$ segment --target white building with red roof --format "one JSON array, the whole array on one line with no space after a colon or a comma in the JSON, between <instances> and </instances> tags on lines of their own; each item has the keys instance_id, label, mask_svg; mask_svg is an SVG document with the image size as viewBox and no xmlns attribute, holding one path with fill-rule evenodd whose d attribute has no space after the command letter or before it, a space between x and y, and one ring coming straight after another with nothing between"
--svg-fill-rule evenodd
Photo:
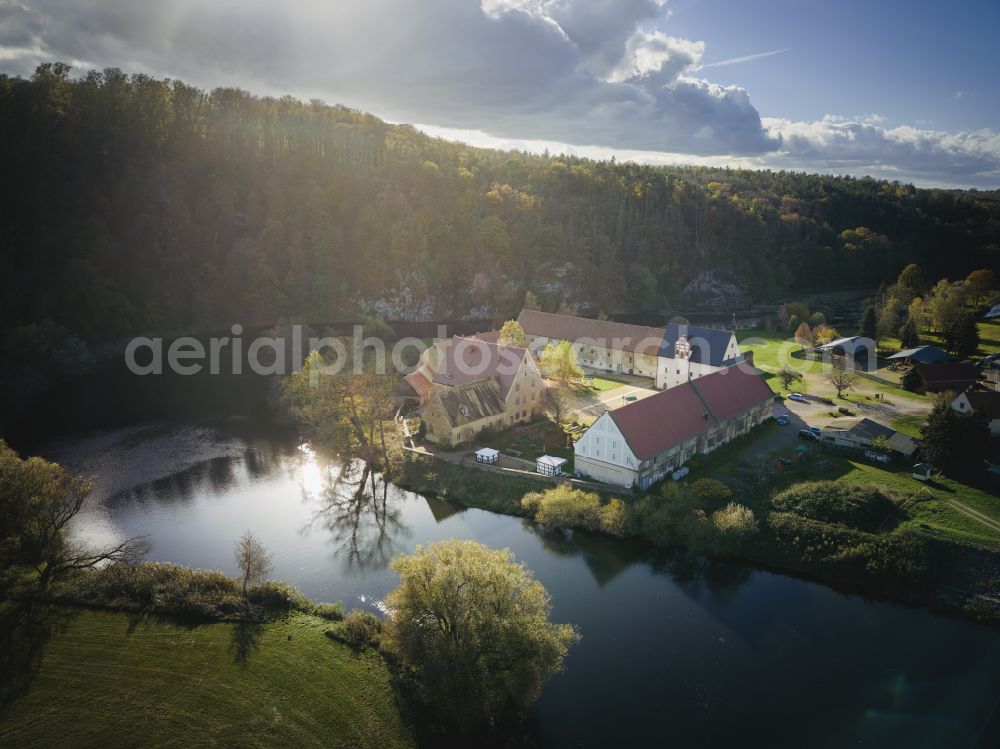
<instances>
[{"instance_id":1,"label":"white building with red roof","mask_svg":"<svg viewBox=\"0 0 1000 749\"><path fill-rule=\"evenodd\" d=\"M696 454L706 454L742 435L772 416L774 394L759 374L747 365L736 365L702 376L616 410L604 412L575 444L575 470L583 475L609 484L644 489L681 467Z\"/></svg>"}]
</instances>

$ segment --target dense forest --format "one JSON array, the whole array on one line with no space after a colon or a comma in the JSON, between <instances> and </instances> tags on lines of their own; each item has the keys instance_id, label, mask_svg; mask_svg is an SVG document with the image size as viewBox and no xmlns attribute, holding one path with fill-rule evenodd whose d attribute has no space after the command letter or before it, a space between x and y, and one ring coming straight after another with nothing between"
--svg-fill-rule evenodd
<instances>
[{"instance_id":1,"label":"dense forest","mask_svg":"<svg viewBox=\"0 0 1000 749\"><path fill-rule=\"evenodd\" d=\"M376 313L395 319L512 314L530 289L551 309L566 302L593 312L618 313L666 310L684 303L684 289L701 271L713 270L746 289L752 301L773 302L811 290L877 286L914 261L931 277L961 277L975 268L995 266L1000 252L1000 204L995 193L929 190L883 181L781 172L665 167L478 149L433 138L346 108L287 98L261 98L237 89L202 90L182 83L108 69L73 78L67 65L42 65L30 79L0 75L0 133L4 208L0 216L0 310L6 328L47 319L95 342L135 332L275 322L281 318L331 322Z\"/></svg>"}]
</instances>

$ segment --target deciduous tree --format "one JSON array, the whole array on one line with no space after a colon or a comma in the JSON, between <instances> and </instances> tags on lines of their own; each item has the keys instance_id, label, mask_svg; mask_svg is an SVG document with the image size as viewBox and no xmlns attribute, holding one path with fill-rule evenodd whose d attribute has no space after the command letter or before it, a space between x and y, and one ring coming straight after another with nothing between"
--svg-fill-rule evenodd
<instances>
[{"instance_id":1,"label":"deciduous tree","mask_svg":"<svg viewBox=\"0 0 1000 749\"><path fill-rule=\"evenodd\" d=\"M466 730L495 722L511 710L525 708L537 699L545 682L559 671L569 647L579 638L572 625L551 623L551 604L546 590L508 550L492 550L473 541L448 540L418 547L413 554L396 557L389 566L400 576L400 584L386 596L386 604L394 614L387 620L382 643L416 679L423 702L442 719Z\"/></svg>"},{"instance_id":2,"label":"deciduous tree","mask_svg":"<svg viewBox=\"0 0 1000 749\"><path fill-rule=\"evenodd\" d=\"M272 569L271 557L263 545L251 532L247 531L236 543L234 549L234 557L241 574L243 594L246 598L249 584L263 581Z\"/></svg>"}]
</instances>

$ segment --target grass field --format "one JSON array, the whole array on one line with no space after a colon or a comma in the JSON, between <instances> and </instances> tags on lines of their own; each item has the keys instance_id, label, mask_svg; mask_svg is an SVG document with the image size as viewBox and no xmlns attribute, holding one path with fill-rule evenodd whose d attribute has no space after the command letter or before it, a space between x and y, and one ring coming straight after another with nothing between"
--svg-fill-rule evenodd
<instances>
[{"instance_id":1,"label":"grass field","mask_svg":"<svg viewBox=\"0 0 1000 749\"><path fill-rule=\"evenodd\" d=\"M589 379L585 379L583 383L582 389L596 393L600 393L619 388L624 386L624 383L597 376L594 376Z\"/></svg>"},{"instance_id":2,"label":"grass field","mask_svg":"<svg viewBox=\"0 0 1000 749\"><path fill-rule=\"evenodd\" d=\"M225 623L187 627L148 618L137 621L124 614L58 609L52 614L67 617L64 630L56 633L43 648L40 664L25 695L9 705L0 725L0 745L14 747L70 747L74 746L155 747L229 746L236 747L383 747L414 746L413 739L397 708L387 668L379 655L372 652L357 653L323 635L330 622L303 614L259 626Z\"/></svg>"},{"instance_id":3,"label":"grass field","mask_svg":"<svg viewBox=\"0 0 1000 749\"><path fill-rule=\"evenodd\" d=\"M992 529L989 524L977 520L959 508L964 506L1000 526L1000 499L987 490L969 486L945 477L938 478L928 484L924 484L912 478L910 466L901 460L886 467L834 453L825 453L820 457L832 466L824 471L813 470L810 463L789 474L787 483L821 479L830 479L871 486L878 486L895 492L904 497L916 497L906 508L906 519L900 527L920 533L929 532L933 535L947 537L1000 550L1000 530ZM790 455L792 448L786 448L777 454Z\"/></svg>"},{"instance_id":4,"label":"grass field","mask_svg":"<svg viewBox=\"0 0 1000 749\"><path fill-rule=\"evenodd\" d=\"M993 320L978 322L978 328L980 335L980 343L977 353L977 357L983 357L1000 352L1000 321ZM932 345L943 348L943 338L939 333L922 331L919 335L921 343ZM880 347L889 350L902 349L900 341L895 338L888 337L880 340Z\"/></svg>"}]
</instances>

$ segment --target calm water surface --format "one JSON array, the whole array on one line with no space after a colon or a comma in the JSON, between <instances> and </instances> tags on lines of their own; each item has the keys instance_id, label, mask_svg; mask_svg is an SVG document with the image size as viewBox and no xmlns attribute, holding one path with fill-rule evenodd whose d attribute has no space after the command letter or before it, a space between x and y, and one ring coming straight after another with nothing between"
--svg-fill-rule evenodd
<instances>
[{"instance_id":1,"label":"calm water surface","mask_svg":"<svg viewBox=\"0 0 1000 749\"><path fill-rule=\"evenodd\" d=\"M1000 746L995 715L1000 697L1000 639L996 630L838 592L818 584L729 564L712 564L659 553L644 546L577 533L573 536L548 535L517 519L458 507L405 492L289 441L206 426L151 424L99 432L44 447L45 455L96 476L97 489L74 531L83 537L107 541L147 533L155 543L150 558L235 573L231 549L237 537L249 529L273 552L274 577L295 584L313 599L376 609L397 580L386 564L393 555L439 539L464 538L511 550L551 592L556 620L578 624L584 637L567 658L565 672L549 683L534 710L543 743L550 746L983 747Z\"/></svg>"}]
</instances>

